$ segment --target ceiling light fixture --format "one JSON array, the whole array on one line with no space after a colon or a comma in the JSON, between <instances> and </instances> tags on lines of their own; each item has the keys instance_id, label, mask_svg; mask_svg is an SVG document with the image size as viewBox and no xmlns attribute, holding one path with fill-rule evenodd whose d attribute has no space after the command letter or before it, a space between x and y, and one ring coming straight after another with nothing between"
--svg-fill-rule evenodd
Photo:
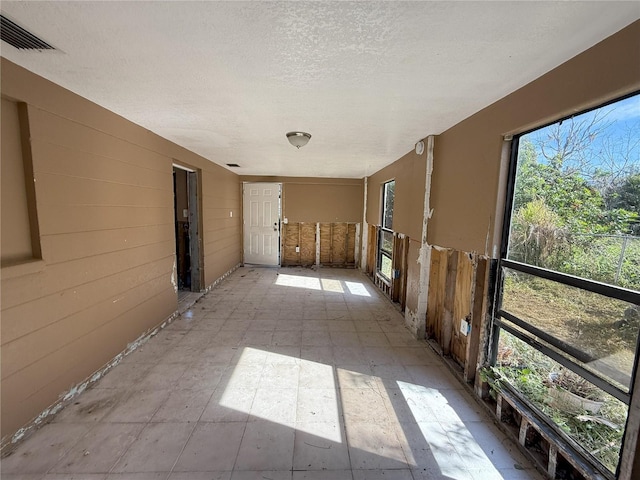
<instances>
[{"instance_id":1,"label":"ceiling light fixture","mask_svg":"<svg viewBox=\"0 0 640 480\"><path fill-rule=\"evenodd\" d=\"M303 132L299 132L293 131L295 132L290 132L286 134L286 136L291 145L292 145L299 149L300 148L308 143L311 137L311 135L307 133Z\"/></svg>"}]
</instances>

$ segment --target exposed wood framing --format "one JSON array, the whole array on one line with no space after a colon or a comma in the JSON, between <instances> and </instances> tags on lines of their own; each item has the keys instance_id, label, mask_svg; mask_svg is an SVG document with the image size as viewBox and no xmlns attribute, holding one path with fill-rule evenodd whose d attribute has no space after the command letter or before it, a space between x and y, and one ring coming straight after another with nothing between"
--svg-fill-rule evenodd
<instances>
[{"instance_id":1,"label":"exposed wood framing","mask_svg":"<svg viewBox=\"0 0 640 480\"><path fill-rule=\"evenodd\" d=\"M444 355L450 355L451 351L454 323L453 319L457 277L458 251L454 250L447 250L447 272L445 280L444 313L443 313L440 340L440 345Z\"/></svg>"},{"instance_id":2,"label":"exposed wood framing","mask_svg":"<svg viewBox=\"0 0 640 480\"><path fill-rule=\"evenodd\" d=\"M360 251L361 245L361 240L360 242L361 236L361 231L360 224L356 224L355 227L354 252L354 261L357 267L358 266L360 265L361 253L361 249Z\"/></svg>"},{"instance_id":3,"label":"exposed wood framing","mask_svg":"<svg viewBox=\"0 0 640 480\"><path fill-rule=\"evenodd\" d=\"M376 257L378 238L378 228L374 225L368 225L368 235L369 241L367 246L367 250L366 273L373 278L376 267L377 261Z\"/></svg>"},{"instance_id":4,"label":"exposed wood framing","mask_svg":"<svg viewBox=\"0 0 640 480\"><path fill-rule=\"evenodd\" d=\"M507 390L500 390L497 394L495 415L498 421L508 428L523 448L531 454L532 459L546 471L549 478L555 479L566 478L586 478L596 480L612 479L613 474L595 469L586 458L588 454L582 447L569 437L538 420L537 415L532 412L514 395Z\"/></svg>"},{"instance_id":5,"label":"exposed wood framing","mask_svg":"<svg viewBox=\"0 0 640 480\"><path fill-rule=\"evenodd\" d=\"M316 260L315 249L316 228L314 223L300 223L300 265L305 266L315 265Z\"/></svg>"},{"instance_id":6,"label":"exposed wood framing","mask_svg":"<svg viewBox=\"0 0 640 480\"><path fill-rule=\"evenodd\" d=\"M426 336L435 340L444 355L449 355L464 368L465 381L472 382L475 377L481 350L482 332L485 326L485 313L487 308L488 268L488 259L483 256L447 249L432 247L429 274L429 287L426 317ZM465 328L466 335L462 331L463 322L469 325L470 329Z\"/></svg>"},{"instance_id":7,"label":"exposed wood framing","mask_svg":"<svg viewBox=\"0 0 640 480\"><path fill-rule=\"evenodd\" d=\"M359 230L358 225L353 223L319 223L292 222L283 225L282 233L283 237L282 244L282 266L309 266L314 265L337 266L356 266L356 252L357 244L356 237Z\"/></svg>"},{"instance_id":8,"label":"exposed wood framing","mask_svg":"<svg viewBox=\"0 0 640 480\"><path fill-rule=\"evenodd\" d=\"M460 364L464 367L465 365L468 340L468 335L461 333L461 323L465 321L471 324L473 294L474 274L475 264L473 255L459 252L456 270L456 276L452 322L452 342L451 349L452 357Z\"/></svg>"},{"instance_id":9,"label":"exposed wood framing","mask_svg":"<svg viewBox=\"0 0 640 480\"><path fill-rule=\"evenodd\" d=\"M391 297L394 302L400 303L403 312L406 304L406 296L408 261L409 237L402 234L395 233L393 241L393 263L392 268L394 273L391 288Z\"/></svg>"},{"instance_id":10,"label":"exposed wood framing","mask_svg":"<svg viewBox=\"0 0 640 480\"><path fill-rule=\"evenodd\" d=\"M472 301L471 330L468 338L464 366L464 379L468 382L473 382L475 378L476 372L480 367L479 360L482 324L487 307L488 289L489 259L485 257L479 257L476 264L475 281L473 282L471 295Z\"/></svg>"}]
</instances>

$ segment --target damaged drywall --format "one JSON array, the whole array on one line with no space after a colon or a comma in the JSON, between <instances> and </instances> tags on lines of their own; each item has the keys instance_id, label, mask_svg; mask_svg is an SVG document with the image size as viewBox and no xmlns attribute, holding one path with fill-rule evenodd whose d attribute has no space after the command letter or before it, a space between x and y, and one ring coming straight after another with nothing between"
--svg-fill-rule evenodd
<instances>
[{"instance_id":1,"label":"damaged drywall","mask_svg":"<svg viewBox=\"0 0 640 480\"><path fill-rule=\"evenodd\" d=\"M417 338L425 338L426 330L426 319L427 305L429 290L429 274L431 249L427 242L429 221L433 213L430 203L431 189L431 184L433 173L435 136L431 135L426 138L426 170L423 209L423 216L421 238L421 243L417 262L419 270L418 293L417 304L415 310L406 309L405 314L405 322L407 326Z\"/></svg>"}]
</instances>

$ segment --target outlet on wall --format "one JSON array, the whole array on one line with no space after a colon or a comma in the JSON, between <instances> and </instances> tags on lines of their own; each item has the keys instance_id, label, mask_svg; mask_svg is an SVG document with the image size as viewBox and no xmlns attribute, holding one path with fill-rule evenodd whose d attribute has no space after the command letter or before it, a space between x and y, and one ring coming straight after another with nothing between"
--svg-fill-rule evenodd
<instances>
[{"instance_id":1,"label":"outlet on wall","mask_svg":"<svg viewBox=\"0 0 640 480\"><path fill-rule=\"evenodd\" d=\"M470 330L470 326L469 322L464 319L462 319L460 325L460 332L462 335L467 336Z\"/></svg>"}]
</instances>

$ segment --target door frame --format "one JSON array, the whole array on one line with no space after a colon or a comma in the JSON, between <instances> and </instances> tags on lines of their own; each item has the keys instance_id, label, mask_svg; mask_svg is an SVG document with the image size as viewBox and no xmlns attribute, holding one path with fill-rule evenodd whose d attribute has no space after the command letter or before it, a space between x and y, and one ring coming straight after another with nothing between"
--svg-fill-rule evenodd
<instances>
[{"instance_id":1,"label":"door frame","mask_svg":"<svg viewBox=\"0 0 640 480\"><path fill-rule=\"evenodd\" d=\"M278 203L278 222L277 255L277 262L273 265L266 265L246 263L250 265L260 267L262 266L267 267L280 267L282 260L282 223L284 199L284 190L282 182L256 181L243 181L241 185L241 209L242 213L241 232L242 261L242 265L245 266L245 246L246 240L245 236L247 232L245 225L245 193L247 185L269 184L278 185L279 190Z\"/></svg>"},{"instance_id":2,"label":"door frame","mask_svg":"<svg viewBox=\"0 0 640 480\"><path fill-rule=\"evenodd\" d=\"M189 237L189 248L191 275L191 282L190 291L195 292L199 292L204 289L203 246L203 240L202 236L203 228L202 217L200 213L202 210L202 189L201 174L200 170L185 166L174 161L171 167L182 170L187 173L187 181ZM174 222L176 213L174 208ZM176 269L177 267L177 257L176 259Z\"/></svg>"}]
</instances>

